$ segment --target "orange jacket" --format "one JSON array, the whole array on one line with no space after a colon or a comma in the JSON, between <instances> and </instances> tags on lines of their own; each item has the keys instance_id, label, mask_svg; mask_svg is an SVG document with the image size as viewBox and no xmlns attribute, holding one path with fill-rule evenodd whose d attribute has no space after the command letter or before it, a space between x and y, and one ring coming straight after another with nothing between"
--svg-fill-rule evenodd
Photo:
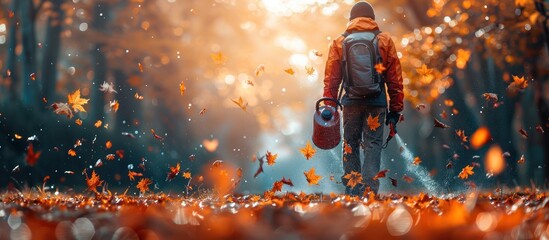
<instances>
[{"instance_id":1,"label":"orange jacket","mask_svg":"<svg viewBox=\"0 0 549 240\"><path fill-rule=\"evenodd\" d=\"M389 100L389 110L393 112L401 112L403 109L403 85L402 72L400 62L396 51L395 44L387 33L383 32L377 35L378 41L379 51L383 60L383 65L386 69L384 73L384 77ZM324 87L324 97L337 98L339 87L342 81L341 66L343 36L340 36L331 43L325 70ZM362 17L351 20L347 25L347 32L358 31L366 31L379 29L377 23L370 18Z\"/></svg>"}]
</instances>

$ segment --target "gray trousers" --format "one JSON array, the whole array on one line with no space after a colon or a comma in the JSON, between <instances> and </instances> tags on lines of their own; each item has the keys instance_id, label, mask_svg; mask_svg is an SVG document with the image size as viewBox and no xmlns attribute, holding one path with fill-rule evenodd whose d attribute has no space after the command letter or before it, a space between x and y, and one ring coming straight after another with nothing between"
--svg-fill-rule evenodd
<instances>
[{"instance_id":1,"label":"gray trousers","mask_svg":"<svg viewBox=\"0 0 549 240\"><path fill-rule=\"evenodd\" d=\"M381 153L383 142L383 132L386 114L386 107L379 107L356 105L350 105L343 108L343 125L344 131L343 135L345 143L351 147L352 153L346 153L343 147L343 158L344 175L351 173L353 171L361 173L364 184L358 184L353 188L347 187L348 180L342 177L342 181L346 188L346 194L357 195L362 195L367 186L377 194L379 187L379 180L373 180L373 178L380 170ZM374 132L368 126L367 121L369 114L373 117L379 116L378 121L380 125ZM361 167L360 151L363 147L364 159Z\"/></svg>"}]
</instances>

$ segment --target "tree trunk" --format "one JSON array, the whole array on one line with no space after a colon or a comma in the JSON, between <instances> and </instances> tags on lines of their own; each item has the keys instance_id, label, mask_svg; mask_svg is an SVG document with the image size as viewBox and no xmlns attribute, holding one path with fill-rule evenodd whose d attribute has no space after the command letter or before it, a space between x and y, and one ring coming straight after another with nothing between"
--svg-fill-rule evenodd
<instances>
[{"instance_id":1,"label":"tree trunk","mask_svg":"<svg viewBox=\"0 0 549 240\"><path fill-rule=\"evenodd\" d=\"M16 68L16 64L17 58L16 54L17 38L17 19L20 15L18 14L10 19L9 19L8 42L6 63L5 67L2 71L2 75L9 80L9 93L10 100L14 101L20 99L19 90L19 83L18 72ZM12 0L10 6L10 10L14 13L18 13L18 0Z\"/></svg>"},{"instance_id":2,"label":"tree trunk","mask_svg":"<svg viewBox=\"0 0 549 240\"><path fill-rule=\"evenodd\" d=\"M93 61L93 70L94 74L92 87L91 92L91 98L94 100L91 106L91 111L90 116L93 121L97 120L102 118L104 114L105 98L103 92L99 91L99 87L102 83L106 81L107 65L107 60L104 53L104 43L99 42L95 43L91 53ZM109 5L105 2L96 4L93 12L94 16L92 24L93 30L99 32L103 32L108 22L109 9Z\"/></svg>"},{"instance_id":3,"label":"tree trunk","mask_svg":"<svg viewBox=\"0 0 549 240\"><path fill-rule=\"evenodd\" d=\"M55 99L55 91L57 76L57 64L59 55L61 38L60 37L62 29L63 12L61 9L62 0L51 0L52 4L52 12L48 18L47 23L47 27L45 39L43 46L44 46L44 53L41 70L42 70L40 80L43 84L43 96L47 99Z\"/></svg>"},{"instance_id":4,"label":"tree trunk","mask_svg":"<svg viewBox=\"0 0 549 240\"><path fill-rule=\"evenodd\" d=\"M34 6L32 0L19 0L20 21L22 34L22 41L23 45L22 52L23 74L22 78L23 88L23 102L26 106L33 107L37 107L40 102L40 84L39 86L40 79L32 80L31 76L35 76L36 72L36 49L35 24L34 20L35 12Z\"/></svg>"}]
</instances>

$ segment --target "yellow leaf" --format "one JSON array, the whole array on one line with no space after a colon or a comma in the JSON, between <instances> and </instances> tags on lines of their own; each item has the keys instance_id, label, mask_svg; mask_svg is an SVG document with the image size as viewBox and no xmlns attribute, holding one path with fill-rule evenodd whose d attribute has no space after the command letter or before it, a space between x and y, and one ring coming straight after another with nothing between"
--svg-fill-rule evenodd
<instances>
[{"instance_id":1,"label":"yellow leaf","mask_svg":"<svg viewBox=\"0 0 549 240\"><path fill-rule=\"evenodd\" d=\"M370 114L367 119L367 124L370 130L372 131L376 131L381 125L379 122L379 115L375 116L377 117L372 117L372 115Z\"/></svg>"},{"instance_id":2,"label":"yellow leaf","mask_svg":"<svg viewBox=\"0 0 549 240\"><path fill-rule=\"evenodd\" d=\"M466 179L470 176L474 174L473 170L473 166L468 165L466 166L465 166L459 174L458 177L462 179Z\"/></svg>"},{"instance_id":3,"label":"yellow leaf","mask_svg":"<svg viewBox=\"0 0 549 240\"><path fill-rule=\"evenodd\" d=\"M191 173L189 172L184 172L183 175L184 178L189 179L191 178Z\"/></svg>"},{"instance_id":4,"label":"yellow leaf","mask_svg":"<svg viewBox=\"0 0 549 240\"><path fill-rule=\"evenodd\" d=\"M210 55L212 60L214 61L214 63L219 65L223 64L226 60L225 56L220 52L216 53L213 53Z\"/></svg>"},{"instance_id":5,"label":"yellow leaf","mask_svg":"<svg viewBox=\"0 0 549 240\"><path fill-rule=\"evenodd\" d=\"M266 156L267 163L269 166L274 164L276 159L278 155L279 154L273 154L269 151L267 151Z\"/></svg>"},{"instance_id":6,"label":"yellow leaf","mask_svg":"<svg viewBox=\"0 0 549 240\"><path fill-rule=\"evenodd\" d=\"M239 106L243 111L246 111L246 107L248 106L248 102L245 102L242 97L240 97L237 99L232 100L235 104Z\"/></svg>"},{"instance_id":7,"label":"yellow leaf","mask_svg":"<svg viewBox=\"0 0 549 240\"><path fill-rule=\"evenodd\" d=\"M293 76L295 73L295 71L291 68L287 68L289 69L285 69L284 71L289 74Z\"/></svg>"},{"instance_id":8,"label":"yellow leaf","mask_svg":"<svg viewBox=\"0 0 549 240\"><path fill-rule=\"evenodd\" d=\"M301 152L305 157L308 160L313 157L316 152L316 151L312 146L308 140L305 147L300 149Z\"/></svg>"},{"instance_id":9,"label":"yellow leaf","mask_svg":"<svg viewBox=\"0 0 549 240\"><path fill-rule=\"evenodd\" d=\"M528 81L525 80L523 76L519 78L518 76L513 75L513 82L509 85L508 89L509 88L513 90L522 90L528 87Z\"/></svg>"},{"instance_id":10,"label":"yellow leaf","mask_svg":"<svg viewBox=\"0 0 549 240\"><path fill-rule=\"evenodd\" d=\"M94 124L94 125L96 128L100 128L102 125L102 121L101 120L97 120Z\"/></svg>"},{"instance_id":11,"label":"yellow leaf","mask_svg":"<svg viewBox=\"0 0 549 240\"><path fill-rule=\"evenodd\" d=\"M319 185L318 182L322 177L323 176L315 175L315 169L313 166L308 172L304 172L304 174L309 185L313 185L314 184Z\"/></svg>"},{"instance_id":12,"label":"yellow leaf","mask_svg":"<svg viewBox=\"0 0 549 240\"><path fill-rule=\"evenodd\" d=\"M316 71L314 67L311 67L305 66L305 69L308 76L309 76L313 75L315 71Z\"/></svg>"},{"instance_id":13,"label":"yellow leaf","mask_svg":"<svg viewBox=\"0 0 549 240\"><path fill-rule=\"evenodd\" d=\"M70 104L74 111L77 112L79 111L86 112L82 105L84 105L88 103L89 99L85 99L80 97L80 90L78 89L73 93L68 95L68 104Z\"/></svg>"}]
</instances>

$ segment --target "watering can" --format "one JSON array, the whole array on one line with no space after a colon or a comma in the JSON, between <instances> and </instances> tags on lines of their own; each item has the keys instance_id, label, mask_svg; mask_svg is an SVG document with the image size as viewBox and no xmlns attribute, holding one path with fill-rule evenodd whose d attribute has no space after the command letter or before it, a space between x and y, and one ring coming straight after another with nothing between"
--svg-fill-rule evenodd
<instances>
[{"instance_id":1,"label":"watering can","mask_svg":"<svg viewBox=\"0 0 549 240\"><path fill-rule=\"evenodd\" d=\"M341 104L336 99L332 98L320 98L316 103L316 110L313 117L313 133L312 140L315 145L320 148L326 150L331 149L337 146L341 140L340 121L340 113L338 112L337 105L341 108ZM330 105L318 106L323 101L331 101L336 103L336 108Z\"/></svg>"}]
</instances>

